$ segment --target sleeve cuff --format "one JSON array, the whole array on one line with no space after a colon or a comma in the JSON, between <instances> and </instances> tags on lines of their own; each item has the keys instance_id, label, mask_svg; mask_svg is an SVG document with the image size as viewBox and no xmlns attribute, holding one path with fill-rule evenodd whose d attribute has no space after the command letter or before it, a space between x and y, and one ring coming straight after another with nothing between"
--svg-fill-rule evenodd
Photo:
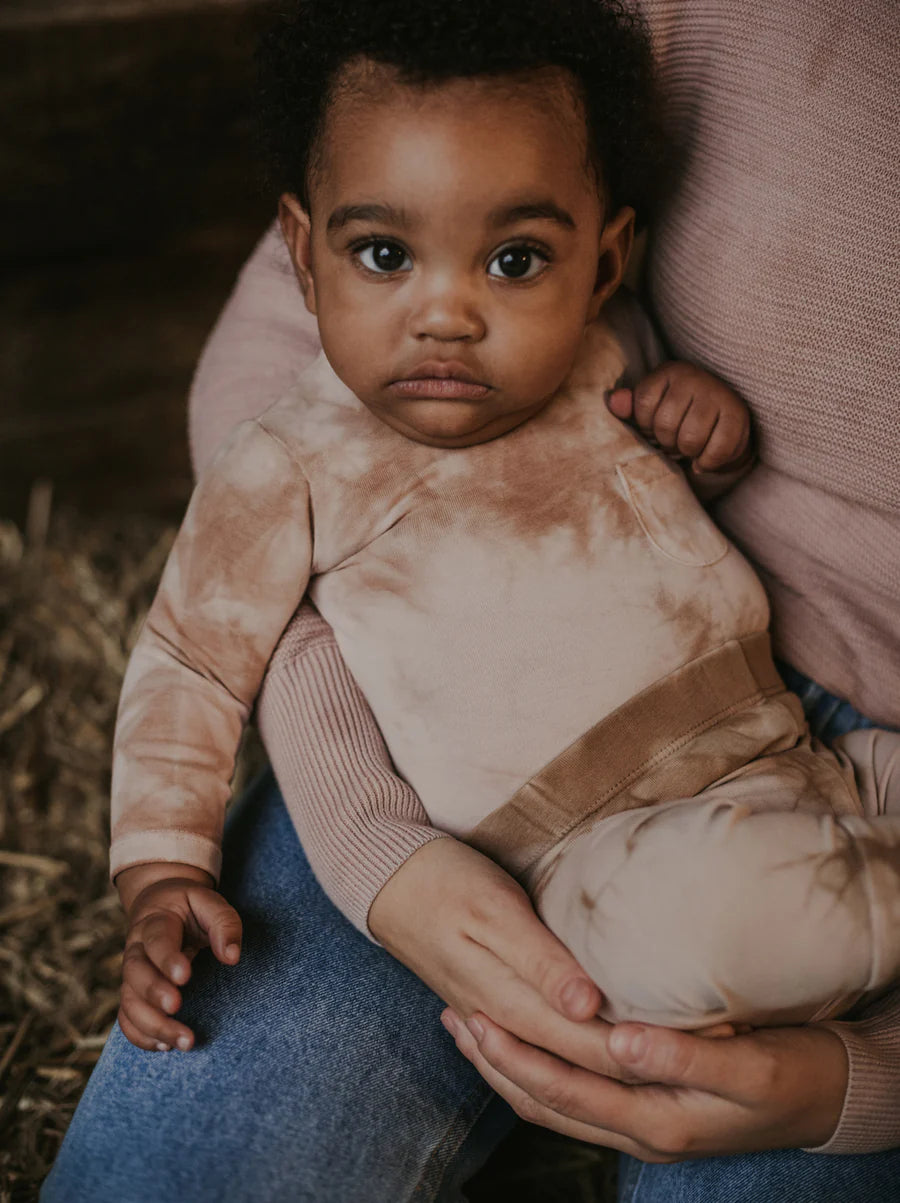
<instances>
[{"instance_id":1,"label":"sleeve cuff","mask_svg":"<svg viewBox=\"0 0 900 1203\"><path fill-rule=\"evenodd\" d=\"M879 1152L900 1146L900 995L893 993L873 1006L869 1013L854 1021L829 1021L820 1025L834 1032L844 1044L849 1064L848 1084L841 1115L834 1133L826 1143L803 1151L813 1153L846 1155Z\"/></svg>"},{"instance_id":2,"label":"sleeve cuff","mask_svg":"<svg viewBox=\"0 0 900 1203\"><path fill-rule=\"evenodd\" d=\"M164 829L137 832L114 840L111 846L109 878L113 884L116 875L125 869L140 864L155 862L168 862L189 864L210 873L217 885L220 877L222 858L221 848L211 840L190 833Z\"/></svg>"}]
</instances>

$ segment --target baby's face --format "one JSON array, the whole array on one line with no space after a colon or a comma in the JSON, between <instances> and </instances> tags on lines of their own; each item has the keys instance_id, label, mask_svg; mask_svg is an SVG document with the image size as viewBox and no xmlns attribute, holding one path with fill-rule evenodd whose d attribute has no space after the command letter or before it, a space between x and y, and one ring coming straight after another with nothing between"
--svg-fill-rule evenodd
<instances>
[{"instance_id":1,"label":"baby's face","mask_svg":"<svg viewBox=\"0 0 900 1203\"><path fill-rule=\"evenodd\" d=\"M632 213L625 209L606 223L597 185L587 167L584 120L559 75L538 84L460 80L426 90L398 84L385 67L370 69L367 88L340 96L330 105L320 159L311 182L311 213L307 216L292 197L282 199L282 221L309 308L316 314L324 351L337 375L382 420L413 440L441 447L469 446L502 435L540 411L565 378L589 322L618 284L630 245Z\"/></svg>"}]
</instances>

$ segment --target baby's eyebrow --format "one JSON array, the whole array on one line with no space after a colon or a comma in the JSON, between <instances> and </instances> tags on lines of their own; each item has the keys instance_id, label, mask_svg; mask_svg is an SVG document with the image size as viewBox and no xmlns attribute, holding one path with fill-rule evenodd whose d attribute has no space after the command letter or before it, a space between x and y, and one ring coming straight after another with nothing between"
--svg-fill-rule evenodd
<instances>
[{"instance_id":1,"label":"baby's eyebrow","mask_svg":"<svg viewBox=\"0 0 900 1203\"><path fill-rule=\"evenodd\" d=\"M398 227L409 228L413 223L405 210L381 203L340 205L329 216L326 227L329 232L338 230L354 221L383 223Z\"/></svg>"},{"instance_id":2,"label":"baby's eyebrow","mask_svg":"<svg viewBox=\"0 0 900 1203\"><path fill-rule=\"evenodd\" d=\"M570 213L551 201L542 199L496 208L490 214L488 220L491 227L498 228L527 220L548 220L568 229L576 229L576 224Z\"/></svg>"}]
</instances>

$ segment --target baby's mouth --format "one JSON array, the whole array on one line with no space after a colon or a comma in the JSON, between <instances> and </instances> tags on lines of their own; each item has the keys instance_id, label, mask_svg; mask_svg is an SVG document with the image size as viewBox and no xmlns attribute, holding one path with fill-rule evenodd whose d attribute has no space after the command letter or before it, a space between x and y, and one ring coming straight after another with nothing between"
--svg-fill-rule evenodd
<instances>
[{"instance_id":1,"label":"baby's mouth","mask_svg":"<svg viewBox=\"0 0 900 1203\"><path fill-rule=\"evenodd\" d=\"M477 400L486 396L490 391L490 386L453 377L422 377L393 381L389 387L395 394L408 399L458 399Z\"/></svg>"},{"instance_id":2,"label":"baby's mouth","mask_svg":"<svg viewBox=\"0 0 900 1203\"><path fill-rule=\"evenodd\" d=\"M391 382L389 387L396 395L409 399L454 399L479 400L491 392L491 387L476 378L470 369L463 362L434 360L419 364L406 375Z\"/></svg>"}]
</instances>

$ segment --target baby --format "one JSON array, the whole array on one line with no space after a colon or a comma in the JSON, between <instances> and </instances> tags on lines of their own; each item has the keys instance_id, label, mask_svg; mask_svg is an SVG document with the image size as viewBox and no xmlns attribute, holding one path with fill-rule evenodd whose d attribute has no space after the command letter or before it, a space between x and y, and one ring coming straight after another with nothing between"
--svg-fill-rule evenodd
<instances>
[{"instance_id":1,"label":"baby","mask_svg":"<svg viewBox=\"0 0 900 1203\"><path fill-rule=\"evenodd\" d=\"M235 963L220 921L230 908L216 893L222 824L237 745L275 644L307 590L329 623L380 724L398 770L419 793L433 824L485 851L526 884L540 914L604 990L603 1016L699 1028L724 1023L782 1023L832 1016L886 986L900 970L897 823L880 815L900 809L898 738L886 732L854 732L835 754L809 739L798 700L786 691L770 659L767 598L749 565L709 520L680 471L621 418L633 417L670 450L688 455L697 488L725 488L749 466L749 421L741 401L718 381L687 365L665 365L637 304L618 289L629 253L649 111L648 55L639 28L602 0L529 8L512 0L307 2L273 31L262 60L269 130L286 187L280 218L307 307L316 315L324 352L281 402L235 431L198 485L125 677L114 751L111 877L137 873L165 916L125 971L132 995L122 1030L141 1047L168 1047L183 1031L158 1006L175 974L165 970L190 934L177 920L200 872L209 874L200 915L219 959Z\"/></svg>"}]
</instances>

